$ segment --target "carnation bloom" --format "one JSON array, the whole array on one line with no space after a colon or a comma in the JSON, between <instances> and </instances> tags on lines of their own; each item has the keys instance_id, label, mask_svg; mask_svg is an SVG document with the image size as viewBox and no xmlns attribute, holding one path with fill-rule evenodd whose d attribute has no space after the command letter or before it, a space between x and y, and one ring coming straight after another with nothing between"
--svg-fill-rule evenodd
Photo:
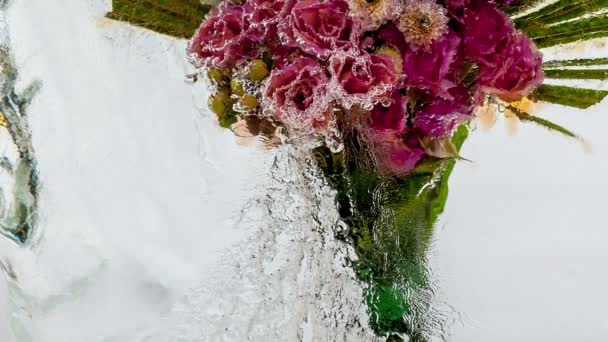
<instances>
[{"instance_id":1,"label":"carnation bloom","mask_svg":"<svg viewBox=\"0 0 608 342\"><path fill-rule=\"evenodd\" d=\"M254 57L257 53L257 41L262 37L261 32L251 28L243 7L239 6L223 5L218 8L213 10L203 22L196 32L187 49L188 56L194 65L198 67L209 65L216 67L232 67L242 61L247 57Z\"/></svg>"},{"instance_id":2,"label":"carnation bloom","mask_svg":"<svg viewBox=\"0 0 608 342\"><path fill-rule=\"evenodd\" d=\"M446 9L438 4L433 0L405 0L405 9L398 22L398 27L403 34L407 43L411 45L413 49L424 48L428 48L432 43L445 35L448 30L447 24L449 20L446 14Z\"/></svg>"},{"instance_id":3,"label":"carnation bloom","mask_svg":"<svg viewBox=\"0 0 608 342\"><path fill-rule=\"evenodd\" d=\"M426 154L423 148L420 147L418 137L407 134L396 134L392 132L372 132L372 147L380 171L398 176L404 175L412 171L416 165Z\"/></svg>"},{"instance_id":4,"label":"carnation bloom","mask_svg":"<svg viewBox=\"0 0 608 342\"><path fill-rule=\"evenodd\" d=\"M357 45L361 32L360 25L349 16L348 3L344 0L329 0L325 1L315 0L300 0L293 8L286 20L279 25L279 34L285 45L300 48L304 51L318 58L325 60L337 50L347 50Z\"/></svg>"},{"instance_id":5,"label":"carnation bloom","mask_svg":"<svg viewBox=\"0 0 608 342\"><path fill-rule=\"evenodd\" d=\"M405 121L406 117L406 113L407 99L398 92L394 92L390 102L390 105L386 106L383 104L378 104L370 111L370 128L377 132L391 132L399 134L405 131L406 125Z\"/></svg>"},{"instance_id":6,"label":"carnation bloom","mask_svg":"<svg viewBox=\"0 0 608 342\"><path fill-rule=\"evenodd\" d=\"M405 51L403 62L403 69L406 79L406 84L414 87L428 90L437 95L450 96L445 92L454 84L445 78L450 70L451 65L457 57L461 40L451 29L446 36L432 44L428 50L418 50L408 47Z\"/></svg>"},{"instance_id":7,"label":"carnation bloom","mask_svg":"<svg viewBox=\"0 0 608 342\"><path fill-rule=\"evenodd\" d=\"M369 54L363 51L349 51L339 53L333 56L330 60L330 64L329 68L332 76L332 83L331 88L334 95L344 107L349 108L355 105L360 105L365 108L370 109L377 102L388 99L391 91L395 86L398 79L396 64L392 58L386 55Z\"/></svg>"},{"instance_id":8,"label":"carnation bloom","mask_svg":"<svg viewBox=\"0 0 608 342\"><path fill-rule=\"evenodd\" d=\"M441 97L430 97L424 100L424 104L415 110L414 119L414 127L425 135L433 138L440 137L449 136L457 126L470 118L473 114L474 107L472 103L471 93L463 86L456 86L449 90L452 99L445 99Z\"/></svg>"},{"instance_id":9,"label":"carnation bloom","mask_svg":"<svg viewBox=\"0 0 608 342\"><path fill-rule=\"evenodd\" d=\"M349 0L351 15L356 20L360 22L363 29L369 31L375 30L388 21L398 18L404 8L400 0Z\"/></svg>"},{"instance_id":10,"label":"carnation bloom","mask_svg":"<svg viewBox=\"0 0 608 342\"><path fill-rule=\"evenodd\" d=\"M522 33L518 33L500 50L492 57L494 61L493 66L481 66L478 79L481 91L485 93L495 95L507 102L519 101L526 96L542 83L544 79L544 74L542 68L542 56L535 45L529 37Z\"/></svg>"},{"instance_id":11,"label":"carnation bloom","mask_svg":"<svg viewBox=\"0 0 608 342\"><path fill-rule=\"evenodd\" d=\"M508 41L514 33L514 28L506 15L491 3L486 1L481 1L475 9L465 8L464 15L465 33L464 35L465 49L467 56L472 58L481 64L492 64L491 57L499 49L501 45Z\"/></svg>"},{"instance_id":12,"label":"carnation bloom","mask_svg":"<svg viewBox=\"0 0 608 342\"><path fill-rule=\"evenodd\" d=\"M283 68L273 70L262 92L262 105L264 112L285 125L290 133L303 135L316 133L326 129L331 115L332 104L331 99L327 92L328 77L324 68L314 59L308 57L300 56Z\"/></svg>"},{"instance_id":13,"label":"carnation bloom","mask_svg":"<svg viewBox=\"0 0 608 342\"><path fill-rule=\"evenodd\" d=\"M295 3L295 0L247 0L244 5L243 5L248 16L252 27L256 27L265 34L266 38L270 38L277 33L277 25L279 21L289 14L289 12Z\"/></svg>"}]
</instances>

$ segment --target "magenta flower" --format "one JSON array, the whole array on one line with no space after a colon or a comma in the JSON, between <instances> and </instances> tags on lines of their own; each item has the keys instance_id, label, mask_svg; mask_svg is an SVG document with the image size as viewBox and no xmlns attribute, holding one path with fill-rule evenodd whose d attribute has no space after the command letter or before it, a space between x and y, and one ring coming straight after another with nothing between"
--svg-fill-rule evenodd
<instances>
[{"instance_id":1,"label":"magenta flower","mask_svg":"<svg viewBox=\"0 0 608 342\"><path fill-rule=\"evenodd\" d=\"M543 83L544 75L542 68L542 56L535 45L529 37L522 33L519 33L508 42L504 48L497 52L493 58L495 66L481 66L478 79L481 91L485 93L495 95L507 102L518 101L529 94L537 87Z\"/></svg>"},{"instance_id":2,"label":"magenta flower","mask_svg":"<svg viewBox=\"0 0 608 342\"><path fill-rule=\"evenodd\" d=\"M378 104L371 110L370 117L370 127L377 132L392 132L398 134L405 132L406 125L407 99L398 92L394 92L389 106L385 106L384 104Z\"/></svg>"},{"instance_id":3,"label":"magenta flower","mask_svg":"<svg viewBox=\"0 0 608 342\"><path fill-rule=\"evenodd\" d=\"M349 108L355 105L360 105L365 108L371 109L374 104L380 101L388 99L391 91L395 86L398 79L396 65L391 57L384 55L369 54L362 51L350 51L337 54L330 59L330 72L332 76L332 84L331 88L334 95L344 107Z\"/></svg>"},{"instance_id":4,"label":"magenta flower","mask_svg":"<svg viewBox=\"0 0 608 342\"><path fill-rule=\"evenodd\" d=\"M299 56L288 65L280 69L274 68L263 90L262 108L264 108L265 113L271 116L276 120L283 123L292 134L305 135L317 133L326 129L328 122L332 116L332 102L330 97L327 93L327 84L329 80L325 69L314 59L307 57Z\"/></svg>"},{"instance_id":5,"label":"magenta flower","mask_svg":"<svg viewBox=\"0 0 608 342\"><path fill-rule=\"evenodd\" d=\"M471 95L467 89L463 86L457 86L450 89L449 92L452 98L448 100L441 97L432 97L425 100L424 104L415 110L414 121L414 127L426 136L433 137L440 137L449 136L458 125L471 118L474 107Z\"/></svg>"},{"instance_id":6,"label":"magenta flower","mask_svg":"<svg viewBox=\"0 0 608 342\"><path fill-rule=\"evenodd\" d=\"M247 57L253 57L258 53L257 41L262 38L261 32L250 28L250 24L243 8L239 6L224 5L212 11L209 15L202 23L196 32L187 49L188 56L195 66L200 67L204 65L218 67L232 67L241 62Z\"/></svg>"},{"instance_id":7,"label":"magenta flower","mask_svg":"<svg viewBox=\"0 0 608 342\"><path fill-rule=\"evenodd\" d=\"M514 33L514 28L505 13L496 8L494 4L486 1L478 1L478 5L475 10L466 8L464 12L464 23L466 27L464 37L465 50L468 56L481 64L491 64L492 57L500 47L500 46L508 41Z\"/></svg>"},{"instance_id":8,"label":"magenta flower","mask_svg":"<svg viewBox=\"0 0 608 342\"><path fill-rule=\"evenodd\" d=\"M279 24L279 34L283 42L287 45L300 48L304 51L319 58L324 60L337 50L345 50L357 45L361 34L361 29L352 19L349 15L349 8L346 0L329 0L325 1L315 0L300 0L294 7L284 23Z\"/></svg>"},{"instance_id":9,"label":"magenta flower","mask_svg":"<svg viewBox=\"0 0 608 342\"><path fill-rule=\"evenodd\" d=\"M452 64L456 58L459 51L461 40L451 29L446 36L432 44L428 50L422 49L414 49L408 46L405 51L403 62L403 72L406 78L406 84L410 86L431 91L433 94L445 96L449 96L446 91L453 86L452 82L445 78L448 73Z\"/></svg>"},{"instance_id":10,"label":"magenta flower","mask_svg":"<svg viewBox=\"0 0 608 342\"><path fill-rule=\"evenodd\" d=\"M374 132L372 136L373 151L378 163L379 171L397 176L402 176L412 171L416 165L426 154L424 150L420 147L418 137L405 135L400 135L390 132Z\"/></svg>"}]
</instances>

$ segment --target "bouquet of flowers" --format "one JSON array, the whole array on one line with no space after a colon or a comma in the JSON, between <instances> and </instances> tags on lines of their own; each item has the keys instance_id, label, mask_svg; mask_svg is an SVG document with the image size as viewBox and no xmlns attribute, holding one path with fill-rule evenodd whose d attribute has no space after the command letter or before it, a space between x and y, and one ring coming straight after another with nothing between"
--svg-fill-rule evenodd
<instances>
[{"instance_id":1,"label":"bouquet of flowers","mask_svg":"<svg viewBox=\"0 0 608 342\"><path fill-rule=\"evenodd\" d=\"M354 244L359 258L353 265L362 281L368 285L366 298L372 325L378 335L398 337L407 334L412 341L424 341L442 326L441 316L431 305L433 289L428 276L426 256L435 221L443 210L447 196L447 180L456 160L462 159L458 151L468 134L468 123L477 112L497 109L572 137L577 136L563 127L525 112L519 101L546 101L584 109L602 100L607 92L543 84L545 77L572 79L605 79L605 71L588 67L607 63L605 59L544 62L539 48L605 36L603 9L608 2L560 0L543 8L541 1L507 0L246 0L221 3L209 13L192 38L187 50L191 63L210 79L214 90L209 102L222 127L257 135L269 142L290 142L308 147L336 191L339 213L350 228L344 238Z\"/></svg>"}]
</instances>

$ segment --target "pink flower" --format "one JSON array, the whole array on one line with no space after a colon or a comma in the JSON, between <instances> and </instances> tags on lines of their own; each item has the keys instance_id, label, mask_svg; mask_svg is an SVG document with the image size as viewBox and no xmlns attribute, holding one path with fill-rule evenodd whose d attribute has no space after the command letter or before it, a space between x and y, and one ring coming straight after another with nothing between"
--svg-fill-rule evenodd
<instances>
[{"instance_id":1,"label":"pink flower","mask_svg":"<svg viewBox=\"0 0 608 342\"><path fill-rule=\"evenodd\" d=\"M493 66L481 66L478 79L481 91L485 93L495 95L507 102L518 101L528 95L537 87L543 83L544 75L542 68L542 56L535 45L529 37L522 33L519 33L508 42L504 48L499 51L492 57L494 61Z\"/></svg>"},{"instance_id":2,"label":"pink flower","mask_svg":"<svg viewBox=\"0 0 608 342\"><path fill-rule=\"evenodd\" d=\"M339 53L333 56L330 60L330 70L332 77L332 89L336 98L339 99L342 105L349 108L355 105L360 105L365 108L370 109L375 104L390 97L390 93L395 86L398 79L396 65L392 58L386 55L369 54L363 51L351 51Z\"/></svg>"},{"instance_id":3,"label":"pink flower","mask_svg":"<svg viewBox=\"0 0 608 342\"><path fill-rule=\"evenodd\" d=\"M328 58L334 51L347 49L357 45L361 32L359 28L349 15L349 7L345 0L329 0L325 1L315 0L301 0L296 4L284 23L279 25L279 34L286 45L300 48L307 53L324 60Z\"/></svg>"},{"instance_id":4,"label":"pink flower","mask_svg":"<svg viewBox=\"0 0 608 342\"><path fill-rule=\"evenodd\" d=\"M386 106L382 104L378 104L371 110L370 117L370 128L377 132L392 132L398 134L405 132L406 125L407 99L398 92L394 92L391 100L390 105Z\"/></svg>"},{"instance_id":5,"label":"pink flower","mask_svg":"<svg viewBox=\"0 0 608 342\"><path fill-rule=\"evenodd\" d=\"M433 137L440 137L449 136L458 125L471 118L474 108L472 98L470 92L463 86L457 86L448 90L452 98L448 100L441 97L431 97L426 99L423 105L415 110L414 121L414 127L426 136Z\"/></svg>"},{"instance_id":6,"label":"pink flower","mask_svg":"<svg viewBox=\"0 0 608 342\"><path fill-rule=\"evenodd\" d=\"M288 16L296 1L297 0L247 0L243 5L248 16L252 27L254 27L265 33L265 39L272 39L277 33L277 26L279 22L287 16Z\"/></svg>"},{"instance_id":7,"label":"pink flower","mask_svg":"<svg viewBox=\"0 0 608 342\"><path fill-rule=\"evenodd\" d=\"M324 68L314 59L307 57L299 56L288 65L280 69L273 70L263 90L262 106L265 112L276 120L283 123L292 134L304 135L317 133L327 129L328 122L332 116L332 102L327 90L328 77Z\"/></svg>"},{"instance_id":8,"label":"pink flower","mask_svg":"<svg viewBox=\"0 0 608 342\"><path fill-rule=\"evenodd\" d=\"M378 163L378 167L381 172L397 176L402 176L412 171L416 165L426 154L419 144L418 137L411 135L400 135L390 132L377 132L372 135L373 147L373 151Z\"/></svg>"},{"instance_id":9,"label":"pink flower","mask_svg":"<svg viewBox=\"0 0 608 342\"><path fill-rule=\"evenodd\" d=\"M496 53L500 46L509 40L514 33L514 28L505 13L495 7L495 5L486 1L477 1L473 9L466 8L464 12L464 23L466 28L464 36L465 50L470 58L474 59L481 64L490 64L492 55Z\"/></svg>"},{"instance_id":10,"label":"pink flower","mask_svg":"<svg viewBox=\"0 0 608 342\"><path fill-rule=\"evenodd\" d=\"M461 40L451 29L447 35L432 44L428 50L422 49L414 49L408 46L405 50L403 61L403 69L406 79L406 84L410 86L431 91L435 94L445 96L449 96L446 91L455 84L446 79L452 64L456 59L458 54Z\"/></svg>"},{"instance_id":11,"label":"pink flower","mask_svg":"<svg viewBox=\"0 0 608 342\"><path fill-rule=\"evenodd\" d=\"M216 67L225 67L230 68L241 62L247 57L254 57L257 53L257 42L261 37L261 32L251 29L243 7L239 6L224 5L212 11L209 15L202 23L196 32L187 49L189 57L193 64L198 67L209 65Z\"/></svg>"}]
</instances>

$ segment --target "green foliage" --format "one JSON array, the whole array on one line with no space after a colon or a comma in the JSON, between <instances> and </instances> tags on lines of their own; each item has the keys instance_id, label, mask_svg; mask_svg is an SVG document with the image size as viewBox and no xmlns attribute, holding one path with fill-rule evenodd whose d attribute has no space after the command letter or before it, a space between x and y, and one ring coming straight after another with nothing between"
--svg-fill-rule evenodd
<instances>
[{"instance_id":1,"label":"green foliage","mask_svg":"<svg viewBox=\"0 0 608 342\"><path fill-rule=\"evenodd\" d=\"M358 258L356 269L361 279L370 286L366 296L368 304L371 324L378 334L405 333L412 337L412 341L427 341L425 329L406 322L424 322L430 308L414 298L416 293L432 290L428 279L427 254L435 222L444 209L448 193L448 180L455 163L454 159L430 159L420 168L408 176L396 179L379 175L375 169L367 169L360 159L366 156L365 147L349 146L343 154L333 154L326 148L319 148L315 152L318 162L337 192L337 201L341 216L350 228L349 237L354 243ZM468 135L468 128L462 125L455 134L453 142L459 148ZM409 316L410 320L404 320L403 316Z\"/></svg>"},{"instance_id":2,"label":"green foliage","mask_svg":"<svg viewBox=\"0 0 608 342\"><path fill-rule=\"evenodd\" d=\"M584 15L594 13L608 7L608 0L579 0L575 1L569 0L560 0L556 2L543 7L536 11L530 13L515 20L515 24L519 27L523 29L531 27L545 26L556 23L580 17Z\"/></svg>"},{"instance_id":3,"label":"green foliage","mask_svg":"<svg viewBox=\"0 0 608 342\"><path fill-rule=\"evenodd\" d=\"M553 68L557 68L577 66L591 66L608 65L608 58L597 58L593 59L585 59L563 60L555 60L542 63L545 69Z\"/></svg>"},{"instance_id":4,"label":"green foliage","mask_svg":"<svg viewBox=\"0 0 608 342\"><path fill-rule=\"evenodd\" d=\"M577 108L586 109L600 102L608 95L608 91L588 89L563 86L549 85L545 84L541 86L528 97L534 101L540 101L554 103Z\"/></svg>"},{"instance_id":5,"label":"green foliage","mask_svg":"<svg viewBox=\"0 0 608 342\"><path fill-rule=\"evenodd\" d=\"M533 27L526 28L526 32L535 42L538 47L542 48L584 40L608 36L608 15L603 14L601 15L579 19L562 23L557 25Z\"/></svg>"},{"instance_id":6,"label":"green foliage","mask_svg":"<svg viewBox=\"0 0 608 342\"><path fill-rule=\"evenodd\" d=\"M514 16L527 10L532 8L546 0L521 0L517 1L514 1L514 3L507 5L503 5L503 10L508 14L512 16Z\"/></svg>"},{"instance_id":7,"label":"green foliage","mask_svg":"<svg viewBox=\"0 0 608 342\"><path fill-rule=\"evenodd\" d=\"M134 25L139 26L161 33L180 38L190 38L198 27L205 16L209 12L210 7L201 4L199 0L112 0L112 11L105 16L112 19L128 22Z\"/></svg>"},{"instance_id":8,"label":"green foliage","mask_svg":"<svg viewBox=\"0 0 608 342\"><path fill-rule=\"evenodd\" d=\"M592 79L603 80L608 78L608 69L544 69L544 71L546 78L561 79Z\"/></svg>"},{"instance_id":9,"label":"green foliage","mask_svg":"<svg viewBox=\"0 0 608 342\"><path fill-rule=\"evenodd\" d=\"M577 1L567 0L560 0L542 7L535 11L515 19L514 21L515 25L533 39L537 45L541 48L579 41L608 36L608 15L600 12L608 7L608 0L581 0Z\"/></svg>"}]
</instances>

